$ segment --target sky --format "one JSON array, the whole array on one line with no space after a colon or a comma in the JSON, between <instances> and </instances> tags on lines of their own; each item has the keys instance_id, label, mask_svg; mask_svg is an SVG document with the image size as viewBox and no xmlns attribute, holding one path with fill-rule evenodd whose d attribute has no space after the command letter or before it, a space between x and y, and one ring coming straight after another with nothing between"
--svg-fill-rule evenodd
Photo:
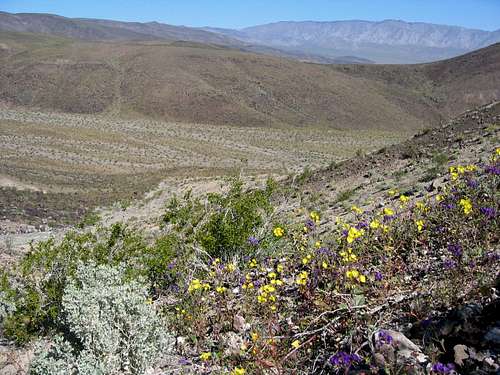
<instances>
[{"instance_id":1,"label":"sky","mask_svg":"<svg viewBox=\"0 0 500 375\"><path fill-rule=\"evenodd\" d=\"M0 11L16 13L20 12L49 13L70 17L95 18L143 22L156 21L176 25L238 28L279 21L300 21L307 20L324 21L347 20L351 19L377 21L388 19L397 19L414 22L426 22L459 26L487 30L500 30L500 0L284 0L0 0Z\"/></svg>"}]
</instances>

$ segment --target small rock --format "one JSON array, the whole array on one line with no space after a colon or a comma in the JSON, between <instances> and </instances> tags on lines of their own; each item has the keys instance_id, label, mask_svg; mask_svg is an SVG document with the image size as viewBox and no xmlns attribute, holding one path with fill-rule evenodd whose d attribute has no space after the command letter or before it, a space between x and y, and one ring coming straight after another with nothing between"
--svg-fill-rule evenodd
<instances>
[{"instance_id":1,"label":"small rock","mask_svg":"<svg viewBox=\"0 0 500 375\"><path fill-rule=\"evenodd\" d=\"M235 315L233 319L233 328L237 331L241 333L243 333L247 331L251 328L250 325L251 324L246 323L245 319L241 316L239 315Z\"/></svg>"},{"instance_id":2,"label":"small rock","mask_svg":"<svg viewBox=\"0 0 500 375\"><path fill-rule=\"evenodd\" d=\"M222 344L225 349L224 354L228 356L238 355L244 342L243 338L236 333L234 332L228 332L222 336Z\"/></svg>"},{"instance_id":3,"label":"small rock","mask_svg":"<svg viewBox=\"0 0 500 375\"><path fill-rule=\"evenodd\" d=\"M15 366L13 365L8 365L0 369L0 373L3 375L15 375L17 374L17 370Z\"/></svg>"},{"instance_id":4,"label":"small rock","mask_svg":"<svg viewBox=\"0 0 500 375\"><path fill-rule=\"evenodd\" d=\"M454 349L454 362L460 366L463 366L463 361L469 358L469 356L467 353L467 346L463 345L455 345L453 349Z\"/></svg>"}]
</instances>

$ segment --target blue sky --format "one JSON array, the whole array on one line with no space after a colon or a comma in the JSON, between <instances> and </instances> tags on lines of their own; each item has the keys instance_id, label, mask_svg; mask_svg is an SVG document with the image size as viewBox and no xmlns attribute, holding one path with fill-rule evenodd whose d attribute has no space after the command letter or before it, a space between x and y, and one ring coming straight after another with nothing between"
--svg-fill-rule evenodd
<instances>
[{"instance_id":1,"label":"blue sky","mask_svg":"<svg viewBox=\"0 0 500 375\"><path fill-rule=\"evenodd\" d=\"M453 25L490 30L500 29L500 0L318 0L0 0L0 10L10 12L35 12L52 13L70 17L100 18L139 22L156 21L177 25L200 26L210 26L236 28L284 20L312 20L327 21L353 19L371 20L400 19L407 21L419 21Z\"/></svg>"}]
</instances>

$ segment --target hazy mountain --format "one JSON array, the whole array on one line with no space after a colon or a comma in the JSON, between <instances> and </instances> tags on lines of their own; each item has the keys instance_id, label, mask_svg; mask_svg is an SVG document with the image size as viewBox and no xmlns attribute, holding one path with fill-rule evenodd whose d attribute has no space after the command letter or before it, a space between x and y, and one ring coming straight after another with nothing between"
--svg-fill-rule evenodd
<instances>
[{"instance_id":1,"label":"hazy mountain","mask_svg":"<svg viewBox=\"0 0 500 375\"><path fill-rule=\"evenodd\" d=\"M197 28L181 26L175 26L154 22L143 23L106 20L69 18L47 14L12 14L0 11L0 31L7 31L41 33L92 41L150 41L154 40L185 41L221 45L242 50L320 63L414 63L435 61L457 56L495 43L500 41L500 30L492 32L450 26L389 20L378 22L356 21L316 22L281 22L251 27L239 30L216 28Z\"/></svg>"},{"instance_id":2,"label":"hazy mountain","mask_svg":"<svg viewBox=\"0 0 500 375\"><path fill-rule=\"evenodd\" d=\"M215 32L245 41L249 43L261 44L289 51L297 51L311 53L328 57L355 56L372 60L379 63L412 63L433 61L456 56L500 41L500 30L493 32L465 28L454 26L439 25L424 23L411 23L394 20L387 20L380 22L358 21L315 22L281 22L234 30L211 28L207 28L203 30Z\"/></svg>"},{"instance_id":3,"label":"hazy mountain","mask_svg":"<svg viewBox=\"0 0 500 375\"><path fill-rule=\"evenodd\" d=\"M89 19L77 19L48 14L32 14L28 13L12 14L0 11L0 30L7 31L41 33L86 40L155 40L162 39L174 41L179 40L228 45L242 45L242 41L232 40L227 36L198 29L180 26L173 26L155 22L145 23Z\"/></svg>"},{"instance_id":4,"label":"hazy mountain","mask_svg":"<svg viewBox=\"0 0 500 375\"><path fill-rule=\"evenodd\" d=\"M176 26L155 22L142 23L136 22L125 22L109 20L70 18L48 14L32 14L28 13L12 14L0 11L0 31L6 31L40 33L91 41L146 41L153 40L186 41L226 46L252 52L261 53L307 61L323 63L369 63L373 61L353 56L345 56L337 57L318 55L309 51L286 51L237 39L219 32L213 32L202 29L182 26Z\"/></svg>"}]
</instances>

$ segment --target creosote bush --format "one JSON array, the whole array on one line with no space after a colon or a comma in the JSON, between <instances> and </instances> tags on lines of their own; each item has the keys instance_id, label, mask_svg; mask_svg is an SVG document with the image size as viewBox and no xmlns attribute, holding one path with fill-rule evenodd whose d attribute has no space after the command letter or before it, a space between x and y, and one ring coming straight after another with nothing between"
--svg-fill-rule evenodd
<instances>
[{"instance_id":1,"label":"creosote bush","mask_svg":"<svg viewBox=\"0 0 500 375\"><path fill-rule=\"evenodd\" d=\"M228 193L224 195L213 193L208 195L206 206L198 200L191 199L188 194L181 204L175 197L169 202L166 213L163 217L164 224L172 224L177 228L185 231L187 241L197 241L207 253L214 257L229 257L245 251L248 239L263 223L263 217L272 211L270 200L276 185L272 180L268 181L266 189L262 190L244 191L242 181L234 180Z\"/></svg>"}]
</instances>

